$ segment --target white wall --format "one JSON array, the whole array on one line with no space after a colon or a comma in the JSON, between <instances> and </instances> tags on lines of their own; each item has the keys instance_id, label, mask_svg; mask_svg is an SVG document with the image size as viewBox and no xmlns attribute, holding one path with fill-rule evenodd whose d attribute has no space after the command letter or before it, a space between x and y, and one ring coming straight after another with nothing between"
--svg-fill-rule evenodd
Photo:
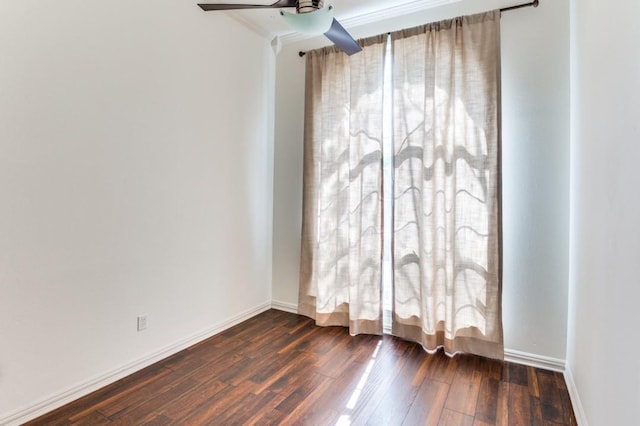
<instances>
[{"instance_id":1,"label":"white wall","mask_svg":"<svg viewBox=\"0 0 640 426\"><path fill-rule=\"evenodd\" d=\"M32 2L5 0L0 3L0 421L75 388L239 316L268 305L271 295L274 58L267 41L222 15L204 14L194 3L159 0L154 2L65 0L61 2ZM136 315L148 314L148 330L136 333Z\"/></svg>"},{"instance_id":2,"label":"white wall","mask_svg":"<svg viewBox=\"0 0 640 426\"><path fill-rule=\"evenodd\" d=\"M561 360L565 360L567 307L569 201L569 0L547 0L537 9L529 8L504 14L502 18L504 193L504 312L505 344L508 349ZM274 182L274 233L273 296L275 301L287 305L297 304L302 194L302 148L304 93L304 60L297 56L297 50L306 50L327 44L322 38L287 44L277 58L275 167ZM373 25L351 29L356 38L500 7L513 2L487 0L482 2L468 0L453 5L425 11Z\"/></svg>"},{"instance_id":3,"label":"white wall","mask_svg":"<svg viewBox=\"0 0 640 426\"><path fill-rule=\"evenodd\" d=\"M572 26L572 48L571 245L569 332L568 347L568 375L581 402L584 418L590 425L625 425L638 424L638 407L640 403L640 335L638 331L638 305L640 298L640 282L637 269L640 252L640 206L638 164L640 157L640 26L636 23L640 12L640 3L633 1L572 0L571 4Z\"/></svg>"}]
</instances>

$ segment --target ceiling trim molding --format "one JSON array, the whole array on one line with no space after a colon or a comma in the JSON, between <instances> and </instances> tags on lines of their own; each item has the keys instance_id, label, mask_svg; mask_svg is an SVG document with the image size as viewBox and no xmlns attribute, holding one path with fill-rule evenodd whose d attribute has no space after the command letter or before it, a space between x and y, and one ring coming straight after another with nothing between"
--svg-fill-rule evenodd
<instances>
[{"instance_id":1,"label":"ceiling trim molding","mask_svg":"<svg viewBox=\"0 0 640 426\"><path fill-rule=\"evenodd\" d=\"M377 22L388 19L410 14L432 8L462 1L460 0L417 0L410 3L398 5L349 18L339 18L342 25L347 28L360 26ZM316 36L293 32L289 32L280 36L283 44L288 44L316 37Z\"/></svg>"}]
</instances>

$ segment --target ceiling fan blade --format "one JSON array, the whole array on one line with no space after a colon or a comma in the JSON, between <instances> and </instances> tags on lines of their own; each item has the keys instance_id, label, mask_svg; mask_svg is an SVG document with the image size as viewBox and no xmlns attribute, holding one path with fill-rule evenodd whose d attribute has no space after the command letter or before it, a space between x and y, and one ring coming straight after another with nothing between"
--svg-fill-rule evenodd
<instances>
[{"instance_id":1,"label":"ceiling fan blade","mask_svg":"<svg viewBox=\"0 0 640 426\"><path fill-rule=\"evenodd\" d=\"M270 5L263 5L241 4L207 4L205 3L197 5L204 11L229 10L252 9L278 8L295 7L297 4L297 0L279 0L274 3Z\"/></svg>"},{"instance_id":2,"label":"ceiling fan blade","mask_svg":"<svg viewBox=\"0 0 640 426\"><path fill-rule=\"evenodd\" d=\"M338 21L334 18L332 24L330 28L324 35L330 40L339 48L348 55L350 56L361 51L362 49L361 47Z\"/></svg>"}]
</instances>

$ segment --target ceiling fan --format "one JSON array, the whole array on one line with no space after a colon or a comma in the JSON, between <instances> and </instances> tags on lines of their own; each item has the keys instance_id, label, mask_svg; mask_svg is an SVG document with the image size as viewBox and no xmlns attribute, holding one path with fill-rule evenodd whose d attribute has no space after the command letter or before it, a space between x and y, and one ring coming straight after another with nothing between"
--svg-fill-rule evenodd
<instances>
[{"instance_id":1,"label":"ceiling fan","mask_svg":"<svg viewBox=\"0 0 640 426\"><path fill-rule=\"evenodd\" d=\"M253 9L282 8L296 8L296 13L291 13L280 11L280 13L288 24L295 30L299 32L315 35L323 34L339 48L348 55L352 55L361 51L361 47L336 19L333 16L333 6L324 7L324 0L279 0L274 3L269 5L237 4L197 4L204 11Z\"/></svg>"}]
</instances>

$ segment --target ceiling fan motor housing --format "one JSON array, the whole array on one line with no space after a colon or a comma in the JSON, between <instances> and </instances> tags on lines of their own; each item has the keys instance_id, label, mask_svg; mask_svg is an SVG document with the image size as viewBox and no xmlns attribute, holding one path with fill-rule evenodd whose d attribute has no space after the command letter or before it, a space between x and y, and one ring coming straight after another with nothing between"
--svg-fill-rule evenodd
<instances>
[{"instance_id":1,"label":"ceiling fan motor housing","mask_svg":"<svg viewBox=\"0 0 640 426\"><path fill-rule=\"evenodd\" d=\"M319 9L323 7L324 0L299 0L297 4L296 9L297 13L305 13L312 12Z\"/></svg>"}]
</instances>

